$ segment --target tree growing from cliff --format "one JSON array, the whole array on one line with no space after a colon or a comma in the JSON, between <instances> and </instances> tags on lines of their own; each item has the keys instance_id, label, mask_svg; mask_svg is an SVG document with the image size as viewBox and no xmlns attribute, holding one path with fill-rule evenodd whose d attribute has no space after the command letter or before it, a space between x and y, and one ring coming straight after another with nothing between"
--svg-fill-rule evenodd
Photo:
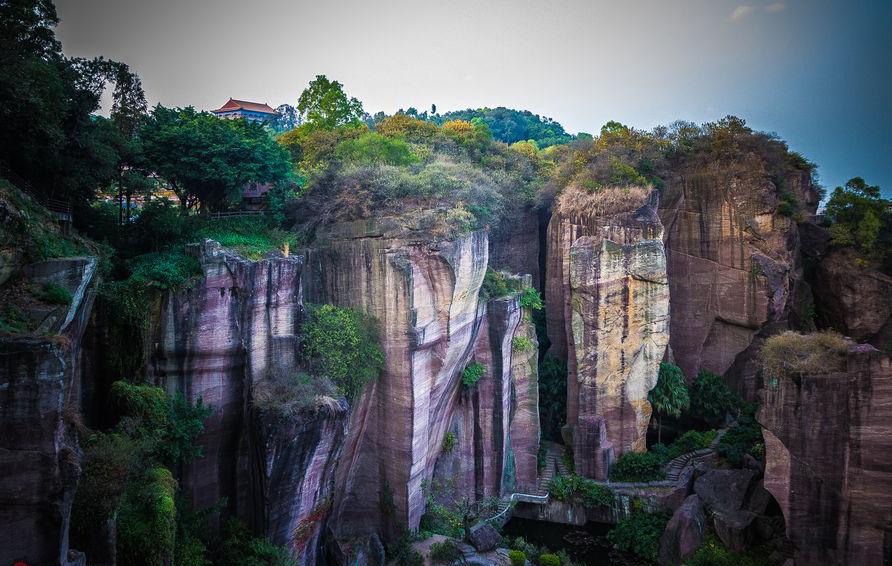
<instances>
[{"instance_id":1,"label":"tree growing from cliff","mask_svg":"<svg viewBox=\"0 0 892 566\"><path fill-rule=\"evenodd\" d=\"M371 317L357 310L326 304L309 306L307 319L302 326L303 352L309 364L311 373L329 378L342 394L352 401L359 395L366 383L378 377L384 365L384 356L379 345L379 337L375 322Z\"/></svg>"},{"instance_id":2,"label":"tree growing from cliff","mask_svg":"<svg viewBox=\"0 0 892 566\"><path fill-rule=\"evenodd\" d=\"M834 190L825 209L825 214L833 223L829 229L833 243L842 246L853 246L868 257L882 261L892 254L892 200L882 198L879 186L872 186L858 176L847 181L845 185ZM887 260L886 268L892 267Z\"/></svg>"},{"instance_id":3,"label":"tree growing from cliff","mask_svg":"<svg viewBox=\"0 0 892 566\"><path fill-rule=\"evenodd\" d=\"M658 382L648 395L648 399L658 415L658 442L661 442L661 429L663 416L668 415L674 417L680 417L682 412L687 409L690 403L689 392L685 382L684 374L678 366L665 362L660 364Z\"/></svg>"},{"instance_id":4,"label":"tree growing from cliff","mask_svg":"<svg viewBox=\"0 0 892 566\"><path fill-rule=\"evenodd\" d=\"M742 404L740 397L734 392L729 389L723 378L719 375L705 370L701 370L692 384L691 393L691 407L693 415L706 421L711 424L720 424L726 415L739 409Z\"/></svg>"},{"instance_id":5,"label":"tree growing from cliff","mask_svg":"<svg viewBox=\"0 0 892 566\"><path fill-rule=\"evenodd\" d=\"M347 126L360 126L363 114L362 103L356 98L347 96L343 89L343 85L337 81L330 80L324 75L318 75L299 96L297 109L306 122L316 128L331 130L338 127Z\"/></svg>"}]
</instances>

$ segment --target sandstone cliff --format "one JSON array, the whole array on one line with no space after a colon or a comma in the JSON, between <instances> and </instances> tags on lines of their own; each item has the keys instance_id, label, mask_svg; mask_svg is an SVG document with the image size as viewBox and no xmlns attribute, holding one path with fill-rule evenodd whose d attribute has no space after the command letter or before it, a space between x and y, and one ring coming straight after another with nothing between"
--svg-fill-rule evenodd
<instances>
[{"instance_id":1,"label":"sandstone cliff","mask_svg":"<svg viewBox=\"0 0 892 566\"><path fill-rule=\"evenodd\" d=\"M535 415L535 372L512 360L511 343L522 318L516 299L481 303L479 293L488 264L488 239L485 230L441 240L411 221L394 217L329 225L309 251L305 276L307 300L360 308L376 318L380 326L386 367L377 381L367 385L351 412L348 435L338 467L331 525L336 538L342 542L396 535L403 529L416 529L425 508L424 483L431 480L448 430L458 437L454 453L462 456L453 465L466 489L478 496L500 494L512 483L525 486L535 484L535 457L538 447L538 420ZM461 372L472 359L486 364L486 374L473 391L462 391ZM341 553L356 552L357 545L341 544Z\"/></svg>"},{"instance_id":2,"label":"sandstone cliff","mask_svg":"<svg viewBox=\"0 0 892 566\"><path fill-rule=\"evenodd\" d=\"M68 535L71 507L80 472L80 452L75 431L69 417L78 411L80 384L80 343L94 298L96 259L91 257L52 260L25 266L25 277L36 283L51 282L67 289L73 297L70 304L48 310L38 308L34 319L41 329L41 335L5 336L0 339L0 471L0 563L10 564L19 559L32 564L68 564L70 557ZM77 560L78 553L71 552L71 560Z\"/></svg>"},{"instance_id":3,"label":"sandstone cliff","mask_svg":"<svg viewBox=\"0 0 892 566\"><path fill-rule=\"evenodd\" d=\"M671 297L671 346L675 360L691 381L701 368L725 376L745 398L754 399L757 386L753 362L760 344L753 344L761 332L790 326L791 313L798 304L809 301L810 292L804 282L798 254L799 239L794 220L778 213L781 193L778 185L783 183L803 207L803 214L814 213L818 198L806 171L791 170L783 179L772 179L761 160L754 157L729 164L716 163L685 168L668 182L661 195L660 214L666 233L667 270Z\"/></svg>"},{"instance_id":4,"label":"sandstone cliff","mask_svg":"<svg viewBox=\"0 0 892 566\"><path fill-rule=\"evenodd\" d=\"M892 471L889 466L889 456L892 452L892 361L871 346L852 346L849 350L844 371L817 375L801 375L782 379L764 389L764 404L759 416L763 428L766 451L765 486L779 502L786 522L787 536L794 542L796 566L854 564L863 565L884 564L889 558L889 541L892 536Z\"/></svg>"},{"instance_id":5,"label":"sandstone cliff","mask_svg":"<svg viewBox=\"0 0 892 566\"><path fill-rule=\"evenodd\" d=\"M554 353L568 359L567 439L572 445L577 473L605 480L612 461L624 452L644 450L651 409L646 396L656 383L659 365L664 356L669 339L669 287L666 276L666 258L663 246L663 228L656 211L656 193L649 194L643 189L609 189L588 197L568 192L562 195L548 228L546 297L549 335Z\"/></svg>"},{"instance_id":6,"label":"sandstone cliff","mask_svg":"<svg viewBox=\"0 0 892 566\"><path fill-rule=\"evenodd\" d=\"M337 404L284 420L261 416L252 406L252 387L273 372L296 372L299 365L297 326L302 306L302 257L276 257L253 262L225 250L212 241L192 247L200 261L204 276L192 287L168 294L163 301L153 340L154 352L150 361L150 379L172 391L181 391L193 402L200 397L214 408L198 441L205 454L183 468L181 486L197 508L212 506L225 496L229 513L237 516L278 544L287 545L303 563L315 563L318 540L332 495L334 468L344 436L347 408Z\"/></svg>"}]
</instances>

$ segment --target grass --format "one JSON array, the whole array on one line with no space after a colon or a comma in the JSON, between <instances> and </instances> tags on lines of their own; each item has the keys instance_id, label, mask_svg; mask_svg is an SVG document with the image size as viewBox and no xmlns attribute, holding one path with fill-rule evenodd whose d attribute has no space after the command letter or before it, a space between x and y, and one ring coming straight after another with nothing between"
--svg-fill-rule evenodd
<instances>
[{"instance_id":1,"label":"grass","mask_svg":"<svg viewBox=\"0 0 892 566\"><path fill-rule=\"evenodd\" d=\"M577 475L573 474L566 476L559 476L549 481L548 492L559 501L576 503L591 507L612 505L615 498L613 491L608 487Z\"/></svg>"},{"instance_id":2,"label":"grass","mask_svg":"<svg viewBox=\"0 0 892 566\"><path fill-rule=\"evenodd\" d=\"M801 334L791 331L767 338L760 354L760 360L763 373L768 380L774 380L798 374L823 374L843 370L845 366L845 357L848 347L846 340L838 333L831 331L825 331L808 334Z\"/></svg>"},{"instance_id":3,"label":"grass","mask_svg":"<svg viewBox=\"0 0 892 566\"><path fill-rule=\"evenodd\" d=\"M197 230L199 238L207 238L217 241L224 247L231 249L246 258L255 261L263 258L267 253L296 245L300 240L298 235L272 227L267 220L260 218L235 218L231 219L205 220L203 226Z\"/></svg>"},{"instance_id":4,"label":"grass","mask_svg":"<svg viewBox=\"0 0 892 566\"><path fill-rule=\"evenodd\" d=\"M34 294L35 298L45 303L59 305L67 305L71 303L73 299L71 292L66 288L54 283L46 283L43 287Z\"/></svg>"},{"instance_id":5,"label":"grass","mask_svg":"<svg viewBox=\"0 0 892 566\"><path fill-rule=\"evenodd\" d=\"M0 332L15 334L25 332L29 329L29 322L24 312L14 305L4 305L0 311Z\"/></svg>"}]
</instances>

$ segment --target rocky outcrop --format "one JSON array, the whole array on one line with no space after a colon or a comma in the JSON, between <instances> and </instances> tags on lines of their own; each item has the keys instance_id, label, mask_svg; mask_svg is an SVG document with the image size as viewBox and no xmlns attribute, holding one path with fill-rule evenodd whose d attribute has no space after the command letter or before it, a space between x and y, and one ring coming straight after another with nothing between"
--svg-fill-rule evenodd
<instances>
[{"instance_id":1,"label":"rocky outcrop","mask_svg":"<svg viewBox=\"0 0 892 566\"><path fill-rule=\"evenodd\" d=\"M860 264L859 259L849 250L834 248L821 258L815 270L812 286L815 297L819 326L835 329L859 342L868 342L880 349L892 347L892 277Z\"/></svg>"},{"instance_id":2,"label":"rocky outcrop","mask_svg":"<svg viewBox=\"0 0 892 566\"><path fill-rule=\"evenodd\" d=\"M798 257L799 240L794 219L778 213L780 202L779 180L770 178L763 161L753 158L732 164L716 163L682 172L668 182L661 196L660 214L666 233L667 267L671 298L671 346L675 360L691 381L701 368L725 376L747 399L754 399L758 385L753 362L759 347L750 348L755 338L775 328L788 328L792 309L808 295ZM807 215L817 204L817 194L811 186L808 172L792 171L782 181L798 199Z\"/></svg>"},{"instance_id":3,"label":"rocky outcrop","mask_svg":"<svg viewBox=\"0 0 892 566\"><path fill-rule=\"evenodd\" d=\"M36 283L53 283L65 287L73 297L70 305L42 310L32 317L41 329L41 335L0 337L0 468L3 472L0 476L0 563L9 564L19 560L32 564L69 564L69 558L83 555L69 550L68 532L71 507L80 472L80 449L70 416L77 413L80 375L81 340L94 297L96 258L55 259L25 267L26 276Z\"/></svg>"},{"instance_id":4,"label":"rocky outcrop","mask_svg":"<svg viewBox=\"0 0 892 566\"><path fill-rule=\"evenodd\" d=\"M669 339L669 286L667 282L662 225L656 211L656 194L639 190L625 194L622 189L613 189L620 204L604 212L564 193L549 224L546 293L548 308L548 330L554 353L567 359L568 374L567 435L572 446L577 472L588 477L605 479L612 461L624 452L644 450L651 409L646 396L656 383L659 364L664 356Z\"/></svg>"},{"instance_id":5,"label":"rocky outcrop","mask_svg":"<svg viewBox=\"0 0 892 566\"><path fill-rule=\"evenodd\" d=\"M506 271L512 273L530 275L532 279L532 285L541 291L540 264L540 236L539 211L531 207L525 207L510 211L492 231L489 235L489 266L494 269Z\"/></svg>"},{"instance_id":6,"label":"rocky outcrop","mask_svg":"<svg viewBox=\"0 0 892 566\"><path fill-rule=\"evenodd\" d=\"M314 563L319 534L332 498L334 467L343 440L346 408L339 405L277 421L263 417L252 406L252 386L274 373L292 374L299 369L297 326L302 307L302 279L303 257L271 257L254 263L230 252L211 241L191 247L201 263L203 276L194 286L168 294L163 300L153 339L154 352L150 361L150 379L172 392L180 391L192 402L200 398L214 409L197 441L205 454L183 467L180 486L196 508L210 507L225 497L229 505L225 513L243 518L256 532L269 536L275 543L288 545L303 563Z\"/></svg>"},{"instance_id":7,"label":"rocky outcrop","mask_svg":"<svg viewBox=\"0 0 892 566\"><path fill-rule=\"evenodd\" d=\"M763 427L766 450L765 488L778 500L785 519L787 535L795 545L795 565L885 564L890 560L889 540L892 535L892 473L888 458L892 451L892 363L888 357L869 346L850 346L845 371L816 375L802 375L783 379L764 390L764 403L758 418Z\"/></svg>"},{"instance_id":8,"label":"rocky outcrop","mask_svg":"<svg viewBox=\"0 0 892 566\"><path fill-rule=\"evenodd\" d=\"M513 375L512 340L523 317L515 299L483 303L477 298L488 263L488 237L483 230L448 239L436 238L417 221L400 218L383 218L327 226L307 255L306 291L308 300L358 308L374 316L379 324L386 364L378 380L367 385L351 413L347 439L337 472L331 529L340 544L336 554L349 557L356 548L365 548L378 534L391 538L404 529L416 529L425 508L424 484L432 479L448 431L457 436L450 466L463 488L475 494L499 494L513 472L515 483L535 483L534 457L538 447L538 419L534 417L535 372L527 364L524 375ZM486 366L486 374L471 391L461 385L461 372L473 359ZM513 419L526 420L523 433L512 429Z\"/></svg>"}]
</instances>

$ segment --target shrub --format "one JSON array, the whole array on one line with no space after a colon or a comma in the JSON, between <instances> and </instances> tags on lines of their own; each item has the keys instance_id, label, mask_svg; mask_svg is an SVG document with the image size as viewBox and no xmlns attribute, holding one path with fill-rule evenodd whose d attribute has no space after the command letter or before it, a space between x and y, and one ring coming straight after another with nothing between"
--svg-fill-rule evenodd
<instances>
[{"instance_id":1,"label":"shrub","mask_svg":"<svg viewBox=\"0 0 892 566\"><path fill-rule=\"evenodd\" d=\"M494 299L508 296L517 291L519 287L516 279L508 276L504 273L488 268L485 274L481 289L481 298L488 299Z\"/></svg>"},{"instance_id":2,"label":"shrub","mask_svg":"<svg viewBox=\"0 0 892 566\"><path fill-rule=\"evenodd\" d=\"M264 379L257 382L253 387L253 406L262 412L282 417L288 417L296 415L303 410L317 407L320 397L334 396L337 392L331 381L324 377L311 375L303 372L299 372L295 375L279 373L275 373Z\"/></svg>"},{"instance_id":3,"label":"shrub","mask_svg":"<svg viewBox=\"0 0 892 566\"><path fill-rule=\"evenodd\" d=\"M547 553L539 556L539 566L561 566L561 558L554 554Z\"/></svg>"},{"instance_id":4,"label":"shrub","mask_svg":"<svg viewBox=\"0 0 892 566\"><path fill-rule=\"evenodd\" d=\"M309 305L308 316L301 329L303 350L310 364L311 373L331 380L342 394L352 401L356 398L368 382L378 377L384 365L384 356L379 345L379 339L375 321L369 316L357 310L329 305Z\"/></svg>"},{"instance_id":5,"label":"shrub","mask_svg":"<svg viewBox=\"0 0 892 566\"><path fill-rule=\"evenodd\" d=\"M143 250L161 251L173 244L189 239L193 236L194 224L194 217L190 217L184 214L180 206L167 199L152 199L142 207L133 225L133 232L137 239L136 246Z\"/></svg>"},{"instance_id":6,"label":"shrub","mask_svg":"<svg viewBox=\"0 0 892 566\"><path fill-rule=\"evenodd\" d=\"M796 374L820 374L843 370L848 346L846 340L838 333L831 331L825 331L809 334L800 334L790 331L766 339L760 354L760 359L763 375L769 380L776 380Z\"/></svg>"},{"instance_id":7,"label":"shrub","mask_svg":"<svg viewBox=\"0 0 892 566\"><path fill-rule=\"evenodd\" d=\"M452 563L459 559L463 556L457 545L451 540L448 539L440 542L433 543L430 548L430 557L434 563Z\"/></svg>"},{"instance_id":8,"label":"shrub","mask_svg":"<svg viewBox=\"0 0 892 566\"><path fill-rule=\"evenodd\" d=\"M46 283L35 295L37 299L48 304L67 305L71 303L73 299L71 292L66 288L54 283Z\"/></svg>"},{"instance_id":9,"label":"shrub","mask_svg":"<svg viewBox=\"0 0 892 566\"><path fill-rule=\"evenodd\" d=\"M728 549L713 535L707 535L702 546L691 556L684 562L684 566L757 566L766 562L763 560L757 560L747 554L736 552Z\"/></svg>"},{"instance_id":10,"label":"shrub","mask_svg":"<svg viewBox=\"0 0 892 566\"><path fill-rule=\"evenodd\" d=\"M452 452L456 444L457 440L456 435L450 431L445 434L442 445L442 452L447 454Z\"/></svg>"},{"instance_id":11,"label":"shrub","mask_svg":"<svg viewBox=\"0 0 892 566\"><path fill-rule=\"evenodd\" d=\"M591 507L611 505L615 498L613 491L608 487L577 475L572 474L567 476L559 476L551 480L548 487L549 493L559 501L576 503Z\"/></svg>"},{"instance_id":12,"label":"shrub","mask_svg":"<svg viewBox=\"0 0 892 566\"><path fill-rule=\"evenodd\" d=\"M357 138L349 139L340 143L336 150L336 156L342 160L360 163L377 163L398 166L407 166L420 160L413 152L411 146L403 140L385 136L375 132L368 132Z\"/></svg>"},{"instance_id":13,"label":"shrub","mask_svg":"<svg viewBox=\"0 0 892 566\"><path fill-rule=\"evenodd\" d=\"M201 267L196 257L178 251L161 253L150 253L139 256L130 262L131 278L147 286L166 290L175 288L184 284L193 277L201 274Z\"/></svg>"},{"instance_id":14,"label":"shrub","mask_svg":"<svg viewBox=\"0 0 892 566\"><path fill-rule=\"evenodd\" d=\"M648 513L641 511L632 511L629 515L619 520L616 525L607 535L609 541L620 551L632 553L646 560L656 562L658 557L659 543L661 537L669 520L670 516L664 513Z\"/></svg>"},{"instance_id":15,"label":"shrub","mask_svg":"<svg viewBox=\"0 0 892 566\"><path fill-rule=\"evenodd\" d=\"M534 310L539 310L543 309L543 302L540 295L536 289L532 287L526 287L521 292L519 303L522 308L528 308Z\"/></svg>"},{"instance_id":16,"label":"shrub","mask_svg":"<svg viewBox=\"0 0 892 566\"><path fill-rule=\"evenodd\" d=\"M626 452L613 464L610 470L610 480L621 482L648 482L664 479L662 468L665 462L661 456L654 452Z\"/></svg>"},{"instance_id":17,"label":"shrub","mask_svg":"<svg viewBox=\"0 0 892 566\"><path fill-rule=\"evenodd\" d=\"M746 453L759 460L764 460L764 440L761 427L755 418L756 406L751 406L741 415L736 424L723 435L717 446L717 453L733 466L738 467L743 465Z\"/></svg>"},{"instance_id":18,"label":"shrub","mask_svg":"<svg viewBox=\"0 0 892 566\"><path fill-rule=\"evenodd\" d=\"M0 332L11 333L19 333L26 332L29 327L29 320L23 311L16 306L11 304L7 304L0 308Z\"/></svg>"},{"instance_id":19,"label":"shrub","mask_svg":"<svg viewBox=\"0 0 892 566\"><path fill-rule=\"evenodd\" d=\"M297 562L290 558L286 548L276 546L266 539L254 537L245 524L236 519L230 519L227 523L224 530L224 539L221 546L220 557L215 563L221 566L296 566Z\"/></svg>"},{"instance_id":20,"label":"shrub","mask_svg":"<svg viewBox=\"0 0 892 566\"><path fill-rule=\"evenodd\" d=\"M560 431L566 417L567 373L566 362L550 353L546 353L539 365L539 400L540 418L543 436L552 440L561 440L561 435Z\"/></svg>"},{"instance_id":21,"label":"shrub","mask_svg":"<svg viewBox=\"0 0 892 566\"><path fill-rule=\"evenodd\" d=\"M525 353L534 351L535 345L532 340L524 336L514 336L512 340L512 344L513 350L520 353Z\"/></svg>"},{"instance_id":22,"label":"shrub","mask_svg":"<svg viewBox=\"0 0 892 566\"><path fill-rule=\"evenodd\" d=\"M658 439L661 439L662 417L666 415L678 418L682 412L688 408L690 402L689 393L683 373L678 366L668 363L660 363L657 385L648 393L648 400L653 406L658 416Z\"/></svg>"},{"instance_id":23,"label":"shrub","mask_svg":"<svg viewBox=\"0 0 892 566\"><path fill-rule=\"evenodd\" d=\"M519 550L510 550L508 554L510 562L512 566L524 566L526 562L526 557L525 553Z\"/></svg>"},{"instance_id":24,"label":"shrub","mask_svg":"<svg viewBox=\"0 0 892 566\"><path fill-rule=\"evenodd\" d=\"M691 388L691 413L695 416L711 423L717 423L723 420L728 413L738 410L742 404L740 397L734 392L730 390L722 377L714 373L702 369L698 374Z\"/></svg>"},{"instance_id":25,"label":"shrub","mask_svg":"<svg viewBox=\"0 0 892 566\"><path fill-rule=\"evenodd\" d=\"M117 516L117 559L123 564L144 564L148 566L163 566L169 563L174 553L176 526L175 492L178 485L168 469L155 465L144 470L126 489Z\"/></svg>"},{"instance_id":26,"label":"shrub","mask_svg":"<svg viewBox=\"0 0 892 566\"><path fill-rule=\"evenodd\" d=\"M667 449L666 454L666 462L677 457L692 451L708 448L712 443L717 435L717 431L713 430L701 432L694 430L689 430L676 439Z\"/></svg>"},{"instance_id":27,"label":"shrub","mask_svg":"<svg viewBox=\"0 0 892 566\"><path fill-rule=\"evenodd\" d=\"M486 370L486 366L478 362L470 362L464 369L461 374L462 382L465 387L472 388L475 386L484 375Z\"/></svg>"}]
</instances>

